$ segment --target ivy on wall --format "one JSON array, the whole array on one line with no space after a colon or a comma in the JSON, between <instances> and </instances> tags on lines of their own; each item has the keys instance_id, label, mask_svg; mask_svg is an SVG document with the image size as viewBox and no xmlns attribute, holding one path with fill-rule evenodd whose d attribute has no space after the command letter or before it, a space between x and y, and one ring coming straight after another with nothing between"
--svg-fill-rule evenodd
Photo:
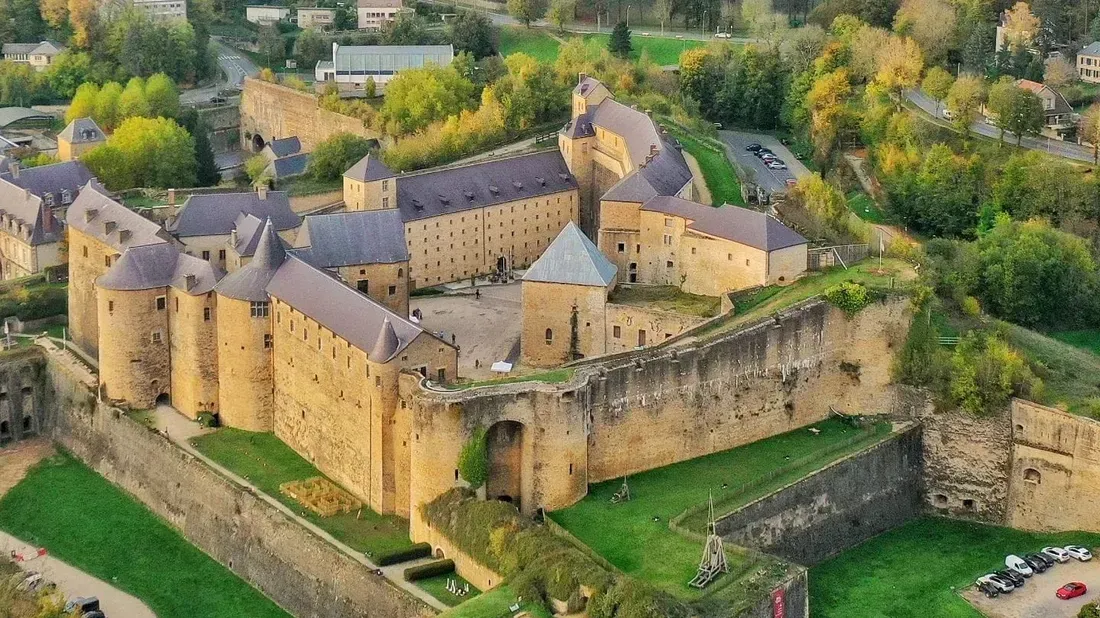
<instances>
[{"instance_id":1,"label":"ivy on wall","mask_svg":"<svg viewBox=\"0 0 1100 618\"><path fill-rule=\"evenodd\" d=\"M472 488L476 489L486 484L489 469L487 443L487 428L478 426L474 431L470 438L464 445L459 455L458 466L460 475Z\"/></svg>"}]
</instances>

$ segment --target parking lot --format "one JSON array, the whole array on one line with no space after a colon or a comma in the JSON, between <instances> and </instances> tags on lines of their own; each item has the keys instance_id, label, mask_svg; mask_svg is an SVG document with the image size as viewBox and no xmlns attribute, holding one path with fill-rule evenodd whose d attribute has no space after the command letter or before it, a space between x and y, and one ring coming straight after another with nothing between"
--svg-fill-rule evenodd
<instances>
[{"instance_id":1,"label":"parking lot","mask_svg":"<svg viewBox=\"0 0 1100 618\"><path fill-rule=\"evenodd\" d=\"M768 135L736 131L721 130L719 134L720 139L729 146L735 164L749 180L764 188L769 193L786 190L788 180L800 178L809 174L809 170L776 138ZM787 165L788 170L772 170L766 167L761 159L757 158L753 153L746 150L747 145L757 143L769 149Z\"/></svg>"},{"instance_id":2,"label":"parking lot","mask_svg":"<svg viewBox=\"0 0 1100 618\"><path fill-rule=\"evenodd\" d=\"M1075 617L1082 606L1100 598L1100 560L1095 559L1084 563L1073 560L1055 566L1042 574L1036 574L1027 580L1024 586L1009 593L990 599L973 587L964 590L961 594L975 608L988 618L1066 618ZM1057 589L1072 581L1079 581L1086 584L1088 591L1084 596L1063 601L1055 596Z\"/></svg>"}]
</instances>

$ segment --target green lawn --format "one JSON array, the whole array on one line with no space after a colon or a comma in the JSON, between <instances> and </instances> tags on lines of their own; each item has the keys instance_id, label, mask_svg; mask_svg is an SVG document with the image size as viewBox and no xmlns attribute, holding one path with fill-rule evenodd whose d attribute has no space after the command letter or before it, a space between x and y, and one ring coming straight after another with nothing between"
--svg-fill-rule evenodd
<instances>
[{"instance_id":1,"label":"green lawn","mask_svg":"<svg viewBox=\"0 0 1100 618\"><path fill-rule=\"evenodd\" d=\"M542 62L554 62L557 58L561 44L558 38L567 39L578 35L569 34L557 35L555 31L538 28L525 28L517 26L505 26L500 29L499 53L504 56L519 52L525 53ZM631 38L633 50L631 58L636 60L640 58L644 50L652 62L662 66L678 64L681 53L686 50L706 45L707 41L679 39L672 37L642 36L636 30ZM580 36L595 48L607 48L609 34L585 34Z\"/></svg>"},{"instance_id":2,"label":"green lawn","mask_svg":"<svg viewBox=\"0 0 1100 618\"><path fill-rule=\"evenodd\" d=\"M554 384L566 382L573 377L574 372L573 368L563 368L542 372L480 381L462 382L446 385L449 390L462 390L476 387L501 385L518 382L540 382L550 384Z\"/></svg>"},{"instance_id":3,"label":"green lawn","mask_svg":"<svg viewBox=\"0 0 1100 618\"><path fill-rule=\"evenodd\" d=\"M675 286L636 286L623 285L616 287L608 302L624 305L638 306L696 316L701 317L713 317L719 313L721 301L718 297L700 295L685 293Z\"/></svg>"},{"instance_id":4,"label":"green lawn","mask_svg":"<svg viewBox=\"0 0 1100 618\"><path fill-rule=\"evenodd\" d=\"M557 40L550 36L546 30L541 29L505 26L500 29L499 51L503 57L519 52L525 53L542 62L554 62L558 55L560 44Z\"/></svg>"},{"instance_id":5,"label":"green lawn","mask_svg":"<svg viewBox=\"0 0 1100 618\"><path fill-rule=\"evenodd\" d=\"M857 216L861 219L868 222L877 224L886 223L886 215L878 206L871 197L861 191L853 191L847 195L847 204L849 209Z\"/></svg>"},{"instance_id":6,"label":"green lawn","mask_svg":"<svg viewBox=\"0 0 1100 618\"><path fill-rule=\"evenodd\" d=\"M262 491L282 502L347 545L370 556L376 553L385 553L410 546L408 521L395 516L377 514L365 506L357 513L350 513L321 518L279 491L279 485L291 481L322 475L315 467L270 433L255 433L229 428L222 428L215 432L191 440L191 444L199 451L233 472L247 479Z\"/></svg>"},{"instance_id":7,"label":"green lawn","mask_svg":"<svg viewBox=\"0 0 1100 618\"><path fill-rule=\"evenodd\" d=\"M961 521L935 518L922 518L874 538L812 569L809 574L811 615L815 618L981 618L981 614L972 608L952 590L969 586L976 578L994 568L1002 568L1005 554L1035 551L1046 545L1082 544L1092 546L1100 545L1100 535L1076 533L1039 534ZM1031 584L1050 587L1051 593L1062 581L1051 580Z\"/></svg>"},{"instance_id":8,"label":"green lawn","mask_svg":"<svg viewBox=\"0 0 1100 618\"><path fill-rule=\"evenodd\" d=\"M439 615L439 618L511 618L514 613L508 609L518 599L508 586L504 584L469 600ZM533 618L552 618L550 613L539 603L522 603L522 609L530 613Z\"/></svg>"},{"instance_id":9,"label":"green lawn","mask_svg":"<svg viewBox=\"0 0 1100 618\"><path fill-rule=\"evenodd\" d=\"M50 555L69 563L141 599L161 618L249 618L284 617L290 616L255 589L186 541L173 529L143 506L72 457L61 453L35 466L22 481L0 500L0 528L32 544L46 547Z\"/></svg>"},{"instance_id":10,"label":"green lawn","mask_svg":"<svg viewBox=\"0 0 1100 618\"><path fill-rule=\"evenodd\" d=\"M1051 337L1057 340L1082 349L1087 350L1096 354L1100 354L1100 330L1079 330L1075 331L1066 331L1051 333Z\"/></svg>"},{"instance_id":11,"label":"green lawn","mask_svg":"<svg viewBox=\"0 0 1100 618\"><path fill-rule=\"evenodd\" d=\"M459 588L468 583L465 579L453 572L437 576L416 581L416 585L426 591L434 597L450 607L454 606L477 597L481 592L471 584L469 594L460 597L453 594L447 590L447 582L452 579L456 580Z\"/></svg>"},{"instance_id":12,"label":"green lawn","mask_svg":"<svg viewBox=\"0 0 1100 618\"><path fill-rule=\"evenodd\" d=\"M688 133L672 124L667 124L668 130L696 160L702 172L707 187L711 194L712 204L718 206L729 204L744 206L739 180L723 148Z\"/></svg>"},{"instance_id":13,"label":"green lawn","mask_svg":"<svg viewBox=\"0 0 1100 618\"><path fill-rule=\"evenodd\" d=\"M632 33L631 41L633 50L631 55L632 59L639 59L643 51L647 53L650 60L658 65L675 65L679 63L680 54L685 50L705 46L708 42L696 40L641 36L636 28ZM594 41L602 47L607 47L610 34L590 34L584 35L585 41Z\"/></svg>"},{"instance_id":14,"label":"green lawn","mask_svg":"<svg viewBox=\"0 0 1100 618\"><path fill-rule=\"evenodd\" d=\"M1073 413L1096 414L1100 406L1096 406L1100 398L1100 356L1083 347L1088 338L1081 334L1078 345L1071 345L1019 326L1003 323L1009 342L1021 350L1027 357L1035 372L1043 380L1044 388L1039 401L1044 404L1064 408Z\"/></svg>"},{"instance_id":15,"label":"green lawn","mask_svg":"<svg viewBox=\"0 0 1100 618\"><path fill-rule=\"evenodd\" d=\"M618 479L590 486L588 495L576 505L550 514L551 518L622 571L687 600L699 599L699 592L687 587L687 582L695 575L703 545L669 530L669 520L690 508L705 502L712 491L717 503L716 513L728 512L746 501L770 492L840 457L846 452L825 453L860 433L837 420L829 420L813 425L822 431L817 436L804 428L744 446L652 470L628 477L632 501L614 505L609 501L623 482ZM817 452L823 457L784 475L768 478L786 467L792 459L801 460ZM730 551L731 569L735 574L755 565L749 556ZM745 484L760 479L769 479L744 494ZM875 436L849 450L864 446L881 435L876 431Z\"/></svg>"}]
</instances>

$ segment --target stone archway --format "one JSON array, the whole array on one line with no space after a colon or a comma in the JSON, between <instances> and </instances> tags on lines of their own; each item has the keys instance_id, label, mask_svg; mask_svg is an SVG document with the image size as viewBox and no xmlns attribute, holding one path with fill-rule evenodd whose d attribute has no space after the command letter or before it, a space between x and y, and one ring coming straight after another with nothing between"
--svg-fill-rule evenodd
<instances>
[{"instance_id":1,"label":"stone archway","mask_svg":"<svg viewBox=\"0 0 1100 618\"><path fill-rule=\"evenodd\" d=\"M487 436L487 452L489 464L489 472L486 484L486 498L509 502L522 510L521 497L523 489L524 451L523 443L525 428L523 424L515 421L500 421L489 428Z\"/></svg>"},{"instance_id":2,"label":"stone archway","mask_svg":"<svg viewBox=\"0 0 1100 618\"><path fill-rule=\"evenodd\" d=\"M257 133L252 136L251 141L251 145L253 153L259 153L265 147L266 143L261 135Z\"/></svg>"}]
</instances>

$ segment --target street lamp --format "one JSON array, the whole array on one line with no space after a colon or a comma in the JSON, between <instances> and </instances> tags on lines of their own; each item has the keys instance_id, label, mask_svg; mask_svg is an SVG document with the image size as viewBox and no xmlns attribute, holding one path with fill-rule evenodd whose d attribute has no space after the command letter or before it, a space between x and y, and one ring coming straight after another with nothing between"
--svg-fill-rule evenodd
<instances>
[{"instance_id":1,"label":"street lamp","mask_svg":"<svg viewBox=\"0 0 1100 618\"><path fill-rule=\"evenodd\" d=\"M628 4L628 8L626 16L626 24L628 28L629 26L629 21L631 6L633 5Z\"/></svg>"},{"instance_id":2,"label":"street lamp","mask_svg":"<svg viewBox=\"0 0 1100 618\"><path fill-rule=\"evenodd\" d=\"M704 10L702 18L702 24L701 33L705 38L706 32L706 18L708 11Z\"/></svg>"}]
</instances>

